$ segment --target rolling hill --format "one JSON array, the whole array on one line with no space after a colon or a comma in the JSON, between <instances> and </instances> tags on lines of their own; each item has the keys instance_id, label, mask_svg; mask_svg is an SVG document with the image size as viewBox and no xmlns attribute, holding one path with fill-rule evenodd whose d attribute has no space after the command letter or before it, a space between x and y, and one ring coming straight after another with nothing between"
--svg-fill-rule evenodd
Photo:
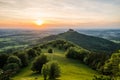
<instances>
[{"instance_id":1,"label":"rolling hill","mask_svg":"<svg viewBox=\"0 0 120 80\"><path fill-rule=\"evenodd\" d=\"M66 32L62 33L61 33L57 35L53 35L40 39L39 42L44 42L52 40L60 39L64 39L72 42L84 48L94 52L101 53L111 53L119 49L120 47L120 45L108 40L102 38L90 36L83 34L77 32L71 29Z\"/></svg>"},{"instance_id":2,"label":"rolling hill","mask_svg":"<svg viewBox=\"0 0 120 80\"><path fill-rule=\"evenodd\" d=\"M40 54L40 55L35 55L37 56L29 60L29 64L25 67L20 69L15 75L11 77L12 79L13 80L39 80L37 79L43 80L43 75L39 73L37 73L31 70L31 68L33 64L34 60L36 60L37 57L41 55L41 54L45 54L48 58L51 62L51 60L53 61L57 61L59 63L61 71L61 75L59 79L58 77L58 80L92 80L94 77L94 75L99 76L107 77L103 75L98 72L97 71L97 70L90 68L92 67L86 62L91 61L88 63L92 64L92 66L96 66L96 64L98 68L98 64L100 65L102 60L103 63L105 60L104 58L105 56L100 57L101 53L99 56L99 58L96 58L97 56L94 54L98 54L96 53L92 53L85 49L76 45L75 44L65 40L54 40L43 44L38 44L30 48L31 49L35 50L35 53L40 51L38 50L41 49ZM70 48L71 49L75 48L74 49L72 52L73 53L75 53L71 55L75 57L71 58L73 57L69 57L65 54L72 54L67 52L69 51L68 50L70 50L70 52L71 52ZM51 53L49 53L48 50L51 49L54 51ZM25 52L26 50L22 52L24 52L24 53L28 54L29 53ZM16 55L18 54L14 54L12 55ZM30 49L26 49L28 50ZM92 56L90 56L91 54ZM28 57L30 57L29 55ZM95 56L96 56L95 58L94 56Z\"/></svg>"},{"instance_id":3,"label":"rolling hill","mask_svg":"<svg viewBox=\"0 0 120 80\"><path fill-rule=\"evenodd\" d=\"M61 70L61 77L57 80L92 80L94 76L94 75L98 75L98 76L100 75L97 71L93 70L89 67L86 65L82 63L78 60L70 59L65 57L65 52L62 50L56 49L58 48L49 47L47 48L42 49L42 53L45 53L48 57L52 57L52 59L58 62L59 62ZM43 76L40 74L36 74L31 70L32 62L31 62L28 67L23 68L23 69L11 79L16 80L43 80ZM50 48L52 48L54 51L54 53L50 54L46 51Z\"/></svg>"}]
</instances>

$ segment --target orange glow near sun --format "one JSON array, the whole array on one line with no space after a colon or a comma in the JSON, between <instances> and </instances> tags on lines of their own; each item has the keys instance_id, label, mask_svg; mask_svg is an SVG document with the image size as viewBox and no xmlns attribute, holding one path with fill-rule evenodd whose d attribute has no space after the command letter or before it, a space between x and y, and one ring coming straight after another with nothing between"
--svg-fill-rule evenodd
<instances>
[{"instance_id":1,"label":"orange glow near sun","mask_svg":"<svg viewBox=\"0 0 120 80\"><path fill-rule=\"evenodd\" d=\"M43 20L36 20L35 23L37 25L42 25L44 23Z\"/></svg>"}]
</instances>

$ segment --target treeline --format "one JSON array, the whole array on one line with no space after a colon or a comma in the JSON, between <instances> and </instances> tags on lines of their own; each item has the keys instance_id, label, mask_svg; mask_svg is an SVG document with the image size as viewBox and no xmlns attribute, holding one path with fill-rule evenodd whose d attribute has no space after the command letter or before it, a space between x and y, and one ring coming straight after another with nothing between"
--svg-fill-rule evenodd
<instances>
[{"instance_id":1,"label":"treeline","mask_svg":"<svg viewBox=\"0 0 120 80\"><path fill-rule=\"evenodd\" d=\"M71 42L65 40L59 39L57 40L49 41L49 42L42 45L41 44L41 48L47 48L47 46L50 46L54 48L58 48L58 49L66 51L68 48L72 47L76 47L80 48L80 47Z\"/></svg>"},{"instance_id":2,"label":"treeline","mask_svg":"<svg viewBox=\"0 0 120 80\"><path fill-rule=\"evenodd\" d=\"M45 77L45 79L49 76L49 80L50 79L54 78L59 77L57 76L61 74L59 73L58 72L60 72L59 68L58 66L58 70L57 73L56 72L56 68L58 64L57 62L47 60L46 56L42 54L40 53L42 53L42 49L46 48L46 49L48 48L48 53L53 53L53 49L49 48L47 47L49 46L63 50L67 50L69 48L73 46L73 47L75 46L77 46L72 43L62 40L54 40L56 41L52 41L44 44L40 44L36 45L31 48L28 48L24 50L18 51L16 51L10 54L0 54L0 80L10 80L12 76L13 76L17 73L23 68L28 66L30 62L31 63L33 61L31 70L35 72L43 73L44 77ZM49 71L46 74L45 72L46 67L45 67L46 65ZM50 70L55 68L55 71L53 69L52 71ZM51 76L50 72L51 73L53 74ZM47 75L47 76L46 78L45 75ZM49 63L49 68L48 66ZM44 64L44 69L43 67ZM44 70L41 69L43 68ZM53 65L53 68L52 67ZM51 77L52 76L54 77Z\"/></svg>"},{"instance_id":3,"label":"treeline","mask_svg":"<svg viewBox=\"0 0 120 80\"><path fill-rule=\"evenodd\" d=\"M83 63L87 65L93 69L94 69L103 74L103 75L107 75L111 77L110 78L106 78L106 80L114 80L115 78L120 76L120 51L117 53L113 53L110 58L110 55L102 53L92 53L84 49L80 49L76 47L71 47L67 49L66 53L66 57L69 58L75 59L78 60ZM102 80L104 79L97 78L96 76L96 80Z\"/></svg>"},{"instance_id":4,"label":"treeline","mask_svg":"<svg viewBox=\"0 0 120 80\"><path fill-rule=\"evenodd\" d=\"M78 60L83 63L87 65L93 69L96 70L101 73L101 74L111 76L109 77L113 78L117 76L120 76L120 66L119 68L120 64L120 51L116 52L118 53L113 53L112 55L105 53L97 53L91 52L87 50L76 45L75 44L65 40L53 40L55 41L51 41L45 44L41 45L41 48L47 48L47 46L51 46L55 48L57 48L61 50L64 50L67 58L70 58Z\"/></svg>"},{"instance_id":5,"label":"treeline","mask_svg":"<svg viewBox=\"0 0 120 80\"><path fill-rule=\"evenodd\" d=\"M78 60L83 63L87 65L93 69L98 70L100 70L104 64L107 59L108 59L108 55L106 54L92 53L84 49L80 49L75 47L70 47L66 52L66 57L69 58L75 59Z\"/></svg>"},{"instance_id":6,"label":"treeline","mask_svg":"<svg viewBox=\"0 0 120 80\"><path fill-rule=\"evenodd\" d=\"M15 74L19 72L22 68L26 67L33 61L32 65L31 70L37 73L43 74L44 78L44 80L49 79L55 79L60 76L60 68L58 62L53 61L49 60L45 54L40 54L42 53L42 49L48 49L47 51L52 54L54 52L53 49L49 48L50 47L57 48L61 50L65 51L66 57L78 60L83 63L105 75L107 75L111 77L112 78L116 78L114 77L120 76L120 51L116 52L118 53L113 53L111 56L107 54L101 53L94 53L80 47L70 42L63 40L54 40L56 41L51 41L43 44L39 44L30 48L23 50L24 51L15 52L11 54L0 54L0 80L10 80L11 77ZM98 77L95 77L96 80L98 79L99 80Z\"/></svg>"},{"instance_id":7,"label":"treeline","mask_svg":"<svg viewBox=\"0 0 120 80\"><path fill-rule=\"evenodd\" d=\"M101 73L101 74L110 76L110 79L114 79L115 77L120 76L120 66L119 68L120 62L120 51L117 53L113 53L112 55L105 53L97 53L91 52L74 44L65 40L54 40L56 41L51 41L46 44L42 45L45 46L51 46L57 48L61 50L64 50L67 58L70 58L78 60L83 63L87 65L93 69L96 70Z\"/></svg>"},{"instance_id":8,"label":"treeline","mask_svg":"<svg viewBox=\"0 0 120 80\"><path fill-rule=\"evenodd\" d=\"M84 58L89 54L91 53L87 50L81 48L75 47L71 47L69 48L68 48L66 52L66 56L67 58L71 58L79 60L82 62L84 62Z\"/></svg>"},{"instance_id":9,"label":"treeline","mask_svg":"<svg viewBox=\"0 0 120 80\"><path fill-rule=\"evenodd\" d=\"M19 72L20 70L21 69L28 66L29 64L35 57L40 55L41 54L41 50L40 47L32 47L34 48L30 48L23 51L15 52L14 52L10 54L0 54L0 67L1 71L0 76L0 80L10 80L10 76L11 77L15 74Z\"/></svg>"},{"instance_id":10,"label":"treeline","mask_svg":"<svg viewBox=\"0 0 120 80\"><path fill-rule=\"evenodd\" d=\"M102 70L103 70L103 74L108 75L109 75L113 78L119 77L120 80L120 49L117 53L113 53L111 56L105 63Z\"/></svg>"},{"instance_id":11,"label":"treeline","mask_svg":"<svg viewBox=\"0 0 120 80\"><path fill-rule=\"evenodd\" d=\"M41 73L44 75L44 79L46 80L47 78L52 79L54 79L60 76L60 68L58 64L58 62L48 60L47 56L43 54L40 53L42 53L42 49L45 48L46 48L50 45L46 44L41 44L39 45L33 46L32 48L28 48L22 51L16 51L10 54L0 54L0 80L10 80L12 76L13 76L17 73L23 68L28 66L31 62L33 62L32 65L31 70L34 72L42 74ZM49 52L47 53L53 53L53 51L50 47L47 51Z\"/></svg>"}]
</instances>

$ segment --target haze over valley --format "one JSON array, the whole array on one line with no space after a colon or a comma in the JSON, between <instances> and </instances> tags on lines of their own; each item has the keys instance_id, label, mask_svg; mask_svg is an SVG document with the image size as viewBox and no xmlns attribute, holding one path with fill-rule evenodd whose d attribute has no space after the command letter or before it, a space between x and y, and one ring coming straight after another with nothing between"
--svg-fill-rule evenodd
<instances>
[{"instance_id":1,"label":"haze over valley","mask_svg":"<svg viewBox=\"0 0 120 80\"><path fill-rule=\"evenodd\" d=\"M120 80L120 0L0 0L0 80Z\"/></svg>"}]
</instances>

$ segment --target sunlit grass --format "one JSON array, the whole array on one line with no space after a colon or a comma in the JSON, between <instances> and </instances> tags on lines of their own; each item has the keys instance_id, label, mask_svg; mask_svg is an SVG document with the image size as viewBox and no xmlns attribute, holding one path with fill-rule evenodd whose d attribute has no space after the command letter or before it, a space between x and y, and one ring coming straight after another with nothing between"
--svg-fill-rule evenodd
<instances>
[{"instance_id":1,"label":"sunlit grass","mask_svg":"<svg viewBox=\"0 0 120 80\"><path fill-rule=\"evenodd\" d=\"M54 53L52 54L47 53L47 49L43 49L42 52L47 54L49 56L47 57L52 57L52 59L58 61L60 65L61 71L61 75L60 80L91 80L95 74L97 75L98 73L87 66L81 63L79 62L81 61L72 60L74 59L69 59L65 57L64 51L58 50L59 49L54 49ZM31 70L31 63L29 66L21 70L20 73L19 73L13 77L13 80L43 80L43 79L42 75L38 74L34 74Z\"/></svg>"}]
</instances>

